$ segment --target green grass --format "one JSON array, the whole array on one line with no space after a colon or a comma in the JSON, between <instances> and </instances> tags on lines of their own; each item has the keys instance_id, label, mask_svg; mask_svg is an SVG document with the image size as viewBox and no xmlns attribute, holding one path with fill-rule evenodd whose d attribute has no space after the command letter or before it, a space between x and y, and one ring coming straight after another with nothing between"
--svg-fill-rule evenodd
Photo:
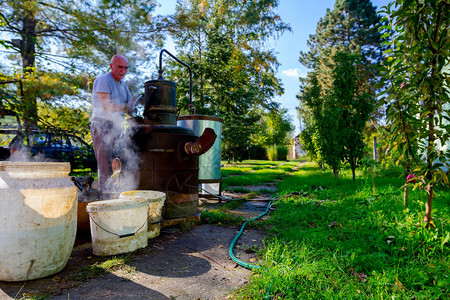
<instances>
[{"instance_id":1,"label":"green grass","mask_svg":"<svg viewBox=\"0 0 450 300\"><path fill-rule=\"evenodd\" d=\"M245 221L242 217L231 214L221 209L215 209L213 210L202 211L201 214L201 219L203 223L209 224L228 225L237 226L241 226Z\"/></svg>"},{"instance_id":2,"label":"green grass","mask_svg":"<svg viewBox=\"0 0 450 300\"><path fill-rule=\"evenodd\" d=\"M23 300L45 300L50 298L52 296L48 295L35 295L24 293L22 297L20 298L16 298L14 299Z\"/></svg>"},{"instance_id":3,"label":"green grass","mask_svg":"<svg viewBox=\"0 0 450 300\"><path fill-rule=\"evenodd\" d=\"M249 168L231 167L225 168L227 169L222 168L221 172L223 177L225 178L226 177L240 175L244 175L245 173L253 171L253 169L248 167Z\"/></svg>"},{"instance_id":4,"label":"green grass","mask_svg":"<svg viewBox=\"0 0 450 300\"><path fill-rule=\"evenodd\" d=\"M223 161L222 162L223 166L224 164L224 168L227 168L237 166L241 167L260 168L268 166L266 165L270 165L274 166L284 162L277 161L259 160L243 160L242 162L236 163L227 163Z\"/></svg>"},{"instance_id":5,"label":"green grass","mask_svg":"<svg viewBox=\"0 0 450 300\"><path fill-rule=\"evenodd\" d=\"M129 266L130 258L126 255L122 255L118 257L114 256L111 258L104 261L98 262L88 265L84 267L74 276L73 280L85 280L97 277L105 273L111 273L118 269L122 269L130 273L134 271L134 268Z\"/></svg>"},{"instance_id":6,"label":"green grass","mask_svg":"<svg viewBox=\"0 0 450 300\"><path fill-rule=\"evenodd\" d=\"M425 227L423 219L426 194L421 191L410 191L408 209L403 206L401 186L404 182L396 172L377 172L374 179L375 190L372 181L372 177L360 174L353 183L350 171L343 171L339 179L335 179L330 172L323 172L312 164L307 165L278 185L280 196L270 222L274 237L267 240L261 254L261 269L255 271L249 283L232 296L237 299L441 299L450 298L450 261L449 257L450 223L450 190L441 188L436 191L433 213L435 226Z\"/></svg>"},{"instance_id":7,"label":"green grass","mask_svg":"<svg viewBox=\"0 0 450 300\"><path fill-rule=\"evenodd\" d=\"M243 161L241 164L227 165L222 169L222 174L224 177L222 181L223 189L226 189L230 186L260 185L278 180L284 179L288 173L292 171L295 166L298 165L298 161L282 162L260 161ZM228 177L231 175L235 175L236 176Z\"/></svg>"},{"instance_id":8,"label":"green grass","mask_svg":"<svg viewBox=\"0 0 450 300\"><path fill-rule=\"evenodd\" d=\"M81 168L77 169L73 169L70 173L69 176L80 177L86 176L87 177L92 177L95 179L93 180L98 180L98 173L96 170L95 172L90 169L92 168Z\"/></svg>"},{"instance_id":9,"label":"green grass","mask_svg":"<svg viewBox=\"0 0 450 300\"><path fill-rule=\"evenodd\" d=\"M217 208L206 211L202 211L201 216L202 222L223 225L241 226L246 221L242 217L234 215L228 211L237 208L243 203L245 199L250 199L261 194L273 194L273 191L262 189L257 192L248 190L245 186L252 185L259 185L272 183L276 180L283 180L299 163L299 161L282 161L275 162L263 160L259 161L255 160L247 160L240 163L232 164L227 164L223 162L224 166L221 170L224 177L222 181L222 188L226 190L229 186L233 186L233 192L238 192L245 193L242 200L227 201ZM259 220L248 224L250 227L259 228L264 225ZM231 174L236 176L229 177Z\"/></svg>"}]
</instances>

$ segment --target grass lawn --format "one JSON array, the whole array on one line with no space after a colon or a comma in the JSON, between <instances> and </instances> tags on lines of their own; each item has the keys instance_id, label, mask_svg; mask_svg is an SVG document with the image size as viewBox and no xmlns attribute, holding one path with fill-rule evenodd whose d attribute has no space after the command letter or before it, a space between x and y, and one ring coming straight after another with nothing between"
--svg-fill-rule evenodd
<instances>
[{"instance_id":1,"label":"grass lawn","mask_svg":"<svg viewBox=\"0 0 450 300\"><path fill-rule=\"evenodd\" d=\"M423 219L425 208L426 194L420 191L409 191L409 208L404 208L401 187L404 181L398 171L381 171L374 176L358 174L356 182L351 181L351 171L343 171L338 179L334 178L331 171L323 172L312 163L308 163L278 184L278 199L275 203L277 210L271 214L270 227L274 234L266 240L265 246L261 251L261 268L255 270L249 283L232 296L236 299L438 299L450 299L450 260L449 256L450 230L450 189L437 189L433 209L434 225L426 228ZM244 162L241 179L246 175L257 174L258 170L266 170L267 182L280 175L272 176L272 172L292 172L293 163L279 169L269 169L270 164ZM239 166L229 166L234 172L238 173ZM265 181L258 177L257 182ZM228 172L226 165L223 172Z\"/></svg>"},{"instance_id":2,"label":"grass lawn","mask_svg":"<svg viewBox=\"0 0 450 300\"><path fill-rule=\"evenodd\" d=\"M241 164L237 165L225 164L221 171L223 178L222 183L225 190L230 186L235 186L258 185L269 183L283 179L294 170L292 169L300 163L296 161L290 162L281 162L277 161L273 162L269 161L249 160L244 160Z\"/></svg>"}]
</instances>

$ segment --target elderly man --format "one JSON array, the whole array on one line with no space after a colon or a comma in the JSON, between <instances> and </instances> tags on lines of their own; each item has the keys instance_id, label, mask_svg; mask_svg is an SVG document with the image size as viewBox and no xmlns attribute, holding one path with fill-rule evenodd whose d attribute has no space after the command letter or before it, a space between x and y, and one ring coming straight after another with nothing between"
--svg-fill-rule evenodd
<instances>
[{"instance_id":1,"label":"elderly man","mask_svg":"<svg viewBox=\"0 0 450 300\"><path fill-rule=\"evenodd\" d=\"M113 55L110 65L111 71L96 78L93 85L92 99L93 101L93 116L91 124L91 132L98 169L98 178L99 190L105 190L107 180L112 174L112 170L111 166L112 160L112 152L115 142L121 134L124 117L124 112L129 113L132 102L132 96L126 84L123 80L128 71L128 61L123 55Z\"/></svg>"}]
</instances>

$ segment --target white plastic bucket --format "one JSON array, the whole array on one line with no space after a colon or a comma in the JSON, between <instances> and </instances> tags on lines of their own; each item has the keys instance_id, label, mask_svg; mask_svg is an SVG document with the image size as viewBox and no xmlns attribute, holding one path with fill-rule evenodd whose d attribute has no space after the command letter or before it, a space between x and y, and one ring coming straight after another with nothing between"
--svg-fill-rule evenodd
<instances>
[{"instance_id":1,"label":"white plastic bucket","mask_svg":"<svg viewBox=\"0 0 450 300\"><path fill-rule=\"evenodd\" d=\"M23 281L41 278L57 273L64 268L71 254L75 240L77 224L77 189L69 178L70 163L38 162L2 162L0 164L0 281Z\"/></svg>"},{"instance_id":2,"label":"white plastic bucket","mask_svg":"<svg viewBox=\"0 0 450 300\"><path fill-rule=\"evenodd\" d=\"M131 200L117 199L97 201L89 203L86 209L89 214L91 234L92 240L93 254L100 256L114 255L124 253L128 253L147 246L148 245L147 234L147 230L148 200L139 198Z\"/></svg>"},{"instance_id":3,"label":"white plastic bucket","mask_svg":"<svg viewBox=\"0 0 450 300\"><path fill-rule=\"evenodd\" d=\"M153 238L159 236L160 232L164 203L166 198L166 194L162 192L149 190L134 190L132 191L126 191L121 193L119 197L121 199L131 200L134 199L145 199L149 201L148 218L148 239Z\"/></svg>"}]
</instances>

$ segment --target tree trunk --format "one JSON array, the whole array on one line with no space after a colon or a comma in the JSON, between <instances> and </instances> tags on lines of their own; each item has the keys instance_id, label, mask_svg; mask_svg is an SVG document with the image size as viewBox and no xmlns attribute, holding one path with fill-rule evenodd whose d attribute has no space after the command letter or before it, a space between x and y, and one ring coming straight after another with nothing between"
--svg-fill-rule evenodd
<instances>
[{"instance_id":1,"label":"tree trunk","mask_svg":"<svg viewBox=\"0 0 450 300\"><path fill-rule=\"evenodd\" d=\"M33 74L35 65L35 48L37 35L35 30L37 22L33 13L33 12L25 10L23 17L22 35L21 52L22 62L24 78L25 79ZM24 120L24 124L26 128L37 125L37 109L36 92L27 91L25 87L25 91L22 106L22 111Z\"/></svg>"},{"instance_id":2,"label":"tree trunk","mask_svg":"<svg viewBox=\"0 0 450 300\"><path fill-rule=\"evenodd\" d=\"M406 153L406 157L405 174L405 179L411 172L411 168L410 163L411 165L410 157L409 159L408 153ZM403 199L405 208L406 207L408 207L408 191L409 187L405 185L404 190Z\"/></svg>"},{"instance_id":3,"label":"tree trunk","mask_svg":"<svg viewBox=\"0 0 450 300\"><path fill-rule=\"evenodd\" d=\"M199 91L200 95L200 103L204 103L204 87L203 76L203 72L201 72L200 75L199 79L200 85L199 83L200 89ZM198 46L199 44L198 50L198 54L199 66L203 65L202 64L202 46L201 33L199 33L198 38Z\"/></svg>"},{"instance_id":4,"label":"tree trunk","mask_svg":"<svg viewBox=\"0 0 450 300\"><path fill-rule=\"evenodd\" d=\"M375 177L374 173L375 165L373 165L371 169L372 184L373 188L373 194L376 195L376 193L377 195L375 182L374 175Z\"/></svg>"},{"instance_id":5,"label":"tree trunk","mask_svg":"<svg viewBox=\"0 0 450 300\"><path fill-rule=\"evenodd\" d=\"M337 177L338 179L338 170L335 168L333 168L333 173L336 179Z\"/></svg>"},{"instance_id":6,"label":"tree trunk","mask_svg":"<svg viewBox=\"0 0 450 300\"><path fill-rule=\"evenodd\" d=\"M428 111L427 116L428 121L427 132L428 135L427 140L428 144L426 148L427 153L426 162L427 166L425 175L427 184L426 188L427 196L426 211L424 221L428 223L432 220L432 212L433 190L434 183L429 183L433 180L433 175L436 171L433 170L433 162L432 160L436 145L435 140L436 140L435 133L435 120L434 120L436 109L433 102L433 98L429 97L424 103L425 107ZM431 78L436 78L437 76L436 65L438 64L435 57L431 62ZM428 92L429 95L435 95L434 86L430 84Z\"/></svg>"},{"instance_id":7,"label":"tree trunk","mask_svg":"<svg viewBox=\"0 0 450 300\"><path fill-rule=\"evenodd\" d=\"M23 43L22 44L21 54L22 58L23 66L23 73L31 73L33 68L35 64L35 50L36 34L35 29L37 21L34 17L31 12L25 12L23 19L22 38Z\"/></svg>"},{"instance_id":8,"label":"tree trunk","mask_svg":"<svg viewBox=\"0 0 450 300\"><path fill-rule=\"evenodd\" d=\"M405 186L404 188L403 199L405 208L406 207L408 207L408 196L409 190L408 186Z\"/></svg>"},{"instance_id":9,"label":"tree trunk","mask_svg":"<svg viewBox=\"0 0 450 300\"><path fill-rule=\"evenodd\" d=\"M435 130L434 116L435 110L432 104L430 99L427 101L425 101L425 106L429 112L427 115L428 121L428 134L427 156L426 160L427 166L426 178L426 182L430 182L433 178L433 169L432 171L433 165L432 156L435 146L435 137L434 128ZM426 187L427 196L426 209L426 213L424 219L424 221L428 223L432 220L431 214L432 212L433 190L433 184L429 184Z\"/></svg>"},{"instance_id":10,"label":"tree trunk","mask_svg":"<svg viewBox=\"0 0 450 300\"><path fill-rule=\"evenodd\" d=\"M432 210L433 192L433 185L428 185L426 188L427 198L426 207L426 211L424 219L424 222L430 222L432 219Z\"/></svg>"},{"instance_id":11,"label":"tree trunk","mask_svg":"<svg viewBox=\"0 0 450 300\"><path fill-rule=\"evenodd\" d=\"M427 161L427 165L426 182L430 182L433 176L432 167L433 163L431 160L431 154L435 146L434 139L434 111L428 115L429 119L428 126L428 133ZM426 207L426 211L424 219L424 222L430 222L432 219L432 212L433 190L433 184L429 184L426 187L427 198Z\"/></svg>"},{"instance_id":12,"label":"tree trunk","mask_svg":"<svg viewBox=\"0 0 450 300\"><path fill-rule=\"evenodd\" d=\"M356 178L355 177L355 172L356 166L352 164L351 167L352 174L352 178L353 182L354 182Z\"/></svg>"}]
</instances>

